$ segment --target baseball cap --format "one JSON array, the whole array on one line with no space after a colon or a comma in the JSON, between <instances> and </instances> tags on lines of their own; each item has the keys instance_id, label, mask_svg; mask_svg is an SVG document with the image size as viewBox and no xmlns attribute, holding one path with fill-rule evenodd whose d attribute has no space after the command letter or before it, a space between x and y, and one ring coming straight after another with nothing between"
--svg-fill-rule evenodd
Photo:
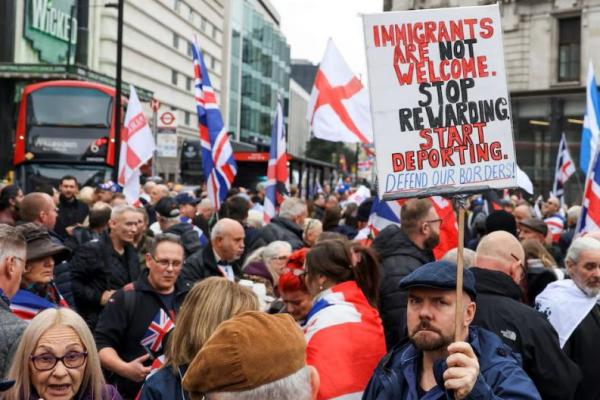
<instances>
[{"instance_id":1,"label":"baseball cap","mask_svg":"<svg viewBox=\"0 0 600 400\"><path fill-rule=\"evenodd\" d=\"M180 193L175 196L175 200L179 206L180 205L186 204L197 205L200 201L200 199L198 199L189 193L185 192L181 192L183 193Z\"/></svg>"},{"instance_id":2,"label":"baseball cap","mask_svg":"<svg viewBox=\"0 0 600 400\"><path fill-rule=\"evenodd\" d=\"M179 216L179 210L177 202L174 198L168 196L160 199L155 206L155 210L161 217L166 218L174 218Z\"/></svg>"}]
</instances>

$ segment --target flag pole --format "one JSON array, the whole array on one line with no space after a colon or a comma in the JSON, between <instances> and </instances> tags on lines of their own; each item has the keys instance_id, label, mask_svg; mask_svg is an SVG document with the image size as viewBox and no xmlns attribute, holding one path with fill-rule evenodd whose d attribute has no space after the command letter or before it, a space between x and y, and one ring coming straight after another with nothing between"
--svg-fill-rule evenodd
<instances>
[{"instance_id":1,"label":"flag pole","mask_svg":"<svg viewBox=\"0 0 600 400\"><path fill-rule=\"evenodd\" d=\"M464 259L463 255L464 247L464 235L465 215L466 195L455 196L455 203L458 209L458 241L457 252L456 293L455 318L454 341L461 341L465 339L461 335L461 328L463 321L463 281Z\"/></svg>"}]
</instances>

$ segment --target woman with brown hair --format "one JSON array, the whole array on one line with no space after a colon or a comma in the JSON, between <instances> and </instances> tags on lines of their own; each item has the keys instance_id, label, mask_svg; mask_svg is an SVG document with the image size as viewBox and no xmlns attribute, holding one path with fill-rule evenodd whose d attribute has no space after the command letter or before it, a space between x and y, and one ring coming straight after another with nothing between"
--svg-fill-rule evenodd
<instances>
[{"instance_id":1,"label":"woman with brown hair","mask_svg":"<svg viewBox=\"0 0 600 400\"><path fill-rule=\"evenodd\" d=\"M314 303L308 314L304 330L307 343L307 364L314 366L318 370L321 382L317 399L325 399L349 396L360 398L377 364L386 351L383 329L378 311L374 308L378 301L379 273L377 258L370 249L351 243L347 240L334 239L317 242L307 254L305 265L306 270L305 281L309 292L314 298Z\"/></svg>"},{"instance_id":2,"label":"woman with brown hair","mask_svg":"<svg viewBox=\"0 0 600 400\"><path fill-rule=\"evenodd\" d=\"M170 399L187 400L190 396L182 389L181 382L189 364L221 322L245 311L258 310L259 304L256 295L249 289L221 277L210 277L196 284L187 295L185 300L181 307L176 321L176 325L168 340L165 353L165 363L162 369L149 377L144 384L141 391L140 400Z\"/></svg>"}]
</instances>

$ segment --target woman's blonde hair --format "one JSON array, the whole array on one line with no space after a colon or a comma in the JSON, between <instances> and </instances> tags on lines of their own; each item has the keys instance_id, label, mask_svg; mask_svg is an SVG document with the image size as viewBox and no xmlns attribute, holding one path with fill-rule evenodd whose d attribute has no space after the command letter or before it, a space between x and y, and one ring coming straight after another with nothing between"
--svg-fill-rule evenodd
<instances>
[{"instance_id":1,"label":"woman's blonde hair","mask_svg":"<svg viewBox=\"0 0 600 400\"><path fill-rule=\"evenodd\" d=\"M531 239L527 239L522 242L525 254L525 260L532 259L539 259L545 267L550 269L557 268L557 262L542 244L535 240Z\"/></svg>"},{"instance_id":2,"label":"woman's blonde hair","mask_svg":"<svg viewBox=\"0 0 600 400\"><path fill-rule=\"evenodd\" d=\"M251 290L236 283L220 277L210 277L194 285L186 297L180 309L174 329L168 341L165 353L166 359L164 364L170 366L175 373L180 365L189 364L198 352L216 329L220 323L242 312L260 309L258 299Z\"/></svg>"},{"instance_id":3,"label":"woman's blonde hair","mask_svg":"<svg viewBox=\"0 0 600 400\"><path fill-rule=\"evenodd\" d=\"M31 395L31 383L29 363L30 357L34 352L40 339L49 329L59 326L64 326L73 329L80 339L87 354L87 358L81 386L79 390L79 394L89 390L92 394L92 399L101 399L103 387L105 383L96 346L91 332L83 319L75 312L66 308L50 308L41 312L32 319L23 333L16 351L8 374L8 378L16 381L14 387L5 394L4 400L12 400L29 399Z\"/></svg>"}]
</instances>

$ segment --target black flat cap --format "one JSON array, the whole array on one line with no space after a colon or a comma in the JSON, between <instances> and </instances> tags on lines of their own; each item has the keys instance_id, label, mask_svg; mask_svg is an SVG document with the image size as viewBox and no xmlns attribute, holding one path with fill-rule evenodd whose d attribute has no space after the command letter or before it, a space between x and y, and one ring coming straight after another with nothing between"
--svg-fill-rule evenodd
<instances>
[{"instance_id":1,"label":"black flat cap","mask_svg":"<svg viewBox=\"0 0 600 400\"><path fill-rule=\"evenodd\" d=\"M420 287L447 290L454 290L456 286L456 265L450 262L444 261L436 261L424 265L418 268L400 281L400 289L406 289ZM476 299L475 280L474 276L470 270L464 268L463 275L463 290L468 293L472 300Z\"/></svg>"}]
</instances>

